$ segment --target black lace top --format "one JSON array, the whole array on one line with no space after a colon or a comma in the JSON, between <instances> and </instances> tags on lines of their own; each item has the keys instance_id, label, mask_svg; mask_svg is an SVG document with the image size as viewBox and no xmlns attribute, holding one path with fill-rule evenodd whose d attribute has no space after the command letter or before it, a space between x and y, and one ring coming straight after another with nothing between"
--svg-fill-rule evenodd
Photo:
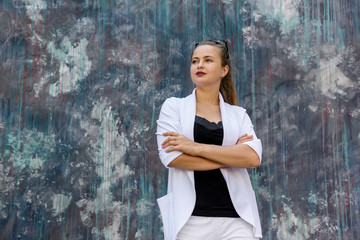
<instances>
[{"instance_id":1,"label":"black lace top","mask_svg":"<svg viewBox=\"0 0 360 240\"><path fill-rule=\"evenodd\" d=\"M219 168L214 170L204 171L194 171L196 196L196 203L192 215L196 216L219 217L240 217L236 212L230 197L226 182ZM219 123L211 122L204 118L197 116L195 117L194 134L194 141L200 143L219 145L222 145L223 137L223 128L221 120Z\"/></svg>"}]
</instances>

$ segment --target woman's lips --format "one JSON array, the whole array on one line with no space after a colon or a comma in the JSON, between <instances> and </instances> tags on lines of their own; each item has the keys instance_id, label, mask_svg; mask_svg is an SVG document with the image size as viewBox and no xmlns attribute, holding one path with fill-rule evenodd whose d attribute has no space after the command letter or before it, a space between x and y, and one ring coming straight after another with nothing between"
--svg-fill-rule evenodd
<instances>
[{"instance_id":1,"label":"woman's lips","mask_svg":"<svg viewBox=\"0 0 360 240\"><path fill-rule=\"evenodd\" d=\"M201 72L197 72L196 75L198 76L202 76L206 74L206 73Z\"/></svg>"}]
</instances>

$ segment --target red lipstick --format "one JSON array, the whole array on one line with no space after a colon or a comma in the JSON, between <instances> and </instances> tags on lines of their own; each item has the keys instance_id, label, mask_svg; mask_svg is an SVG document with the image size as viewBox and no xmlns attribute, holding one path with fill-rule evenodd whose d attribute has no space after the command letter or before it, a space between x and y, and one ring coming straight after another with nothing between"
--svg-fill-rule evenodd
<instances>
[{"instance_id":1,"label":"red lipstick","mask_svg":"<svg viewBox=\"0 0 360 240\"><path fill-rule=\"evenodd\" d=\"M197 72L196 73L197 76L202 76L206 74L206 73L199 71Z\"/></svg>"}]
</instances>

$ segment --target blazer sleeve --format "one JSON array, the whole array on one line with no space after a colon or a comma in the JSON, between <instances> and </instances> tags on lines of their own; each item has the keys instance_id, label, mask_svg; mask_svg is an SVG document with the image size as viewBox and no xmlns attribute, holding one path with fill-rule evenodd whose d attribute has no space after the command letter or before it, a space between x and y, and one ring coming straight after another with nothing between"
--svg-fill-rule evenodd
<instances>
[{"instance_id":1,"label":"blazer sleeve","mask_svg":"<svg viewBox=\"0 0 360 240\"><path fill-rule=\"evenodd\" d=\"M162 135L163 133L171 131L172 132L176 132L181 134L182 131L181 126L179 119L179 113L178 106L179 108L178 102L176 98L168 98L163 104L160 112L159 119L155 122L157 122L157 130L156 132L159 157L161 161L166 168L170 168L167 166L176 158L184 152L178 151L174 151L167 153L164 151L167 149L162 149L161 144L165 141L167 137Z\"/></svg>"},{"instance_id":2,"label":"blazer sleeve","mask_svg":"<svg viewBox=\"0 0 360 240\"><path fill-rule=\"evenodd\" d=\"M241 136L245 134L245 133L248 135L253 135L253 139L254 140L243 143L244 144L245 144L252 148L257 154L259 156L260 162L261 164L262 156L262 144L260 139L258 139L255 133L253 124L252 123L250 118L246 112L244 112L243 122L241 126L240 135Z\"/></svg>"}]
</instances>

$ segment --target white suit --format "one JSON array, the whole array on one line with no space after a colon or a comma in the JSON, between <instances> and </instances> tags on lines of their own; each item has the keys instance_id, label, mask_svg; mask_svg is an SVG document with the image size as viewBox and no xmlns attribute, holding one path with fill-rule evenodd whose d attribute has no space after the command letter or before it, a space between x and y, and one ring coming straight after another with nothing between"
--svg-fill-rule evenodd
<instances>
[{"instance_id":1,"label":"white suit","mask_svg":"<svg viewBox=\"0 0 360 240\"><path fill-rule=\"evenodd\" d=\"M195 198L194 171L185 170L168 167L169 163L183 153L179 151L175 151L167 153L161 147L161 143L167 138L161 134L168 131L178 132L194 142L193 132L196 110L196 101L195 94L196 88L191 95L184 98L168 98L163 104L157 124L157 141L160 159L165 166L169 169L167 194L157 200L159 205L163 223L165 240L175 240L178 233L190 217L195 205ZM247 170L242 168L230 168L221 168L221 171L227 184L231 199L236 211L240 217L252 225L254 237L262 237L259 216L255 196ZM221 94L219 95L221 115L224 133L223 146L230 145L235 145L240 137L246 133L254 136L253 140L248 142L244 143L252 148L258 155L261 162L262 150L261 142L256 136L251 121L244 108L225 103Z\"/></svg>"}]
</instances>

